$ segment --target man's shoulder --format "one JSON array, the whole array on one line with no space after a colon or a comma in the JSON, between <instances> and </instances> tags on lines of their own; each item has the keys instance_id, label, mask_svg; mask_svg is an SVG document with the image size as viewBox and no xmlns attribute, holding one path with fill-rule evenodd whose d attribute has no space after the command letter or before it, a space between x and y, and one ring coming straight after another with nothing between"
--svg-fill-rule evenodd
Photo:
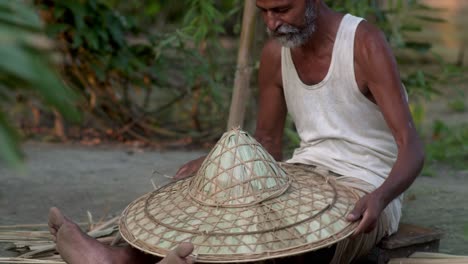
<instances>
[{"instance_id":1,"label":"man's shoulder","mask_svg":"<svg viewBox=\"0 0 468 264\"><path fill-rule=\"evenodd\" d=\"M358 59L361 58L361 59L366 58L366 59L374 53L383 52L388 48L388 44L385 36L383 32L376 26L366 21L362 21L357 29L355 37L355 43L356 47L355 51Z\"/></svg>"},{"instance_id":2,"label":"man's shoulder","mask_svg":"<svg viewBox=\"0 0 468 264\"><path fill-rule=\"evenodd\" d=\"M262 52L261 58L262 62L266 62L276 64L281 62L281 53L282 47L278 42L273 39L268 39L270 40L267 40L263 47Z\"/></svg>"},{"instance_id":3,"label":"man's shoulder","mask_svg":"<svg viewBox=\"0 0 468 264\"><path fill-rule=\"evenodd\" d=\"M265 88L272 87L281 87L282 83L281 70L281 49L282 51L281 45L274 40L270 39L265 43L263 48L260 62L259 77L260 83L267 84L262 86Z\"/></svg>"},{"instance_id":4,"label":"man's shoulder","mask_svg":"<svg viewBox=\"0 0 468 264\"><path fill-rule=\"evenodd\" d=\"M359 46L363 46L368 48L372 46L377 44L386 43L387 41L385 35L382 30L381 30L376 26L364 20L359 25L359 26L356 31L356 42Z\"/></svg>"},{"instance_id":5,"label":"man's shoulder","mask_svg":"<svg viewBox=\"0 0 468 264\"><path fill-rule=\"evenodd\" d=\"M359 43L364 44L366 44L366 42L379 41L385 38L385 37L382 31L376 26L372 24L365 20L363 20L359 25L356 32L356 39L362 41Z\"/></svg>"}]
</instances>

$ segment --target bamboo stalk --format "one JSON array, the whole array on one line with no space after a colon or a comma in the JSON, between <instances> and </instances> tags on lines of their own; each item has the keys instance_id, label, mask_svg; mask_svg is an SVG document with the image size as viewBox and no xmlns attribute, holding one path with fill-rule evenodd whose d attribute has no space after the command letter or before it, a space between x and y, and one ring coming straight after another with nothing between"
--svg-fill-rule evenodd
<instances>
[{"instance_id":1,"label":"bamboo stalk","mask_svg":"<svg viewBox=\"0 0 468 264\"><path fill-rule=\"evenodd\" d=\"M237 67L235 75L234 87L231 104L229 118L227 126L228 130L234 127L242 127L244 120L249 92L250 79L252 68L249 66L252 46L255 32L256 8L255 0L246 0L244 6L242 28L240 39L240 43L237 61Z\"/></svg>"}]
</instances>

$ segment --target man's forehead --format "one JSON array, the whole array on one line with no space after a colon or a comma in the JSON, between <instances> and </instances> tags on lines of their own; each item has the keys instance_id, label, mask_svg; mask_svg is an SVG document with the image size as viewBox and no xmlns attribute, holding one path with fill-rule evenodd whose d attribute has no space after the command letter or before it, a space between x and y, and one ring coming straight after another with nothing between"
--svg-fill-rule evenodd
<instances>
[{"instance_id":1,"label":"man's forehead","mask_svg":"<svg viewBox=\"0 0 468 264\"><path fill-rule=\"evenodd\" d=\"M268 9L273 8L280 6L285 6L294 4L297 2L304 1L306 0L256 0L256 5L260 8Z\"/></svg>"}]
</instances>

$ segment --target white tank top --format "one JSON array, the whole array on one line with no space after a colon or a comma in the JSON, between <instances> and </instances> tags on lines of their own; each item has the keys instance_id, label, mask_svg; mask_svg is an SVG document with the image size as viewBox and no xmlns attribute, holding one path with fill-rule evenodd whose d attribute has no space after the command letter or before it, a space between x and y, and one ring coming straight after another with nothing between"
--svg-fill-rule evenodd
<instances>
[{"instance_id":1,"label":"white tank top","mask_svg":"<svg viewBox=\"0 0 468 264\"><path fill-rule=\"evenodd\" d=\"M378 106L366 98L359 89L355 78L354 61L354 49L355 33L359 24L363 19L347 14L342 20L335 40L330 67L326 77L319 83L315 85L306 85L300 80L293 62L289 48L282 48L282 74L284 94L289 113L293 119L301 141L300 147L296 149L289 163L299 163L323 166L336 173L361 179L377 187L381 185L389 174L397 156L397 145L387 124Z\"/></svg>"},{"instance_id":2,"label":"white tank top","mask_svg":"<svg viewBox=\"0 0 468 264\"><path fill-rule=\"evenodd\" d=\"M356 29L363 19L347 14L342 20L335 40L330 67L326 77L319 83L315 85L306 85L300 80L293 62L289 48L282 48L282 74L284 94L289 113L292 117L301 140L300 148L296 149L289 163L299 163L319 166L347 177L358 178L378 188L388 176L397 157L398 149L393 136L378 106L365 97L359 89L355 78L354 61L354 45ZM386 206L386 215L389 227L387 231L389 235L397 231L401 213L403 194Z\"/></svg>"}]
</instances>

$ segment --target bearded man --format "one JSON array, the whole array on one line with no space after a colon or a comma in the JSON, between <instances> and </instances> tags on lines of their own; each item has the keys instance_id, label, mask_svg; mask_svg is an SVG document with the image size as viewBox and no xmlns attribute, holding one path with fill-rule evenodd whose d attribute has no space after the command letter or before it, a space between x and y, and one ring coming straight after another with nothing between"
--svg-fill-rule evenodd
<instances>
[{"instance_id":1,"label":"bearded man","mask_svg":"<svg viewBox=\"0 0 468 264\"><path fill-rule=\"evenodd\" d=\"M394 57L384 36L377 28L360 18L335 12L328 7L323 0L256 0L257 5L261 12L271 38L263 48L259 72L259 107L255 138L278 160L282 160L281 144L287 112L292 116L302 143L287 162L314 166L335 172L338 181L360 192L361 198L347 219L351 221L360 221L352 239L345 240L330 248L315 252L307 262L326 263L350 263L367 254L373 246L385 236L396 232L401 214L401 194L410 186L421 170L424 160L423 148L413 124L406 97L406 93L402 85ZM56 237L58 250L68 263L155 263L154 259L132 248L110 248L84 235L74 223L64 217L57 209L52 208L49 220L52 234ZM190 245L184 244L163 261L177 263L190 263L194 260L187 256L191 249ZM199 169L204 157L185 164L174 177L179 179L192 175Z\"/></svg>"}]
</instances>

